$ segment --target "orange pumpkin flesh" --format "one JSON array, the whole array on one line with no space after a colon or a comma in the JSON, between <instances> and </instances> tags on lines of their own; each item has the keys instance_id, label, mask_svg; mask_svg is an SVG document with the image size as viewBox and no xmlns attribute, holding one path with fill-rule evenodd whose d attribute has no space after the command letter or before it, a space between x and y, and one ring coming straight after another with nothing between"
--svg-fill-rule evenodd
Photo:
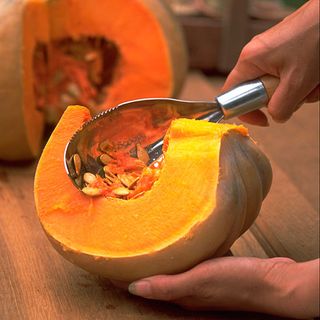
<instances>
[{"instance_id":1,"label":"orange pumpkin flesh","mask_svg":"<svg viewBox=\"0 0 320 320\"><path fill-rule=\"evenodd\" d=\"M49 4L50 36L52 40L59 40L70 37L76 39L87 36L101 37L112 42L119 52L119 60L114 72L112 84L106 87L106 98L99 107L113 106L124 101L142 97L171 96L177 88L174 88L177 83L173 78L174 68L171 64L170 49L168 48L166 36L161 25L155 16L155 9L149 10L146 5L148 1L137 1L116 0L112 1L56 1ZM154 1L149 1L153 6ZM156 5L160 9L162 5ZM180 59L184 59L183 53Z\"/></svg>"},{"instance_id":2,"label":"orange pumpkin flesh","mask_svg":"<svg viewBox=\"0 0 320 320\"><path fill-rule=\"evenodd\" d=\"M248 137L247 130L242 126L215 124L195 120L179 119L174 121L167 135L167 149L163 166L158 179L150 190L144 193L143 197L128 200L100 197L95 198L84 195L75 188L66 173L63 163L64 146L73 134L90 116L88 109L81 107L69 107L50 138L38 164L35 181L35 196L37 211L41 222L49 238L58 251L69 260L89 271L114 279L128 281L153 274L162 273L173 273L182 271L213 255L221 255L227 251L235 239L249 227L257 216L263 199L268 191L271 181L271 169L268 161ZM244 156L238 157L239 163L249 176L240 187L240 191L248 184L246 189L254 194L233 192L240 182L239 174L230 166L234 160L229 149L233 143L240 144L242 149L251 154L250 164L254 167L248 168L248 159ZM249 200L252 195L257 200ZM227 144L222 142L231 139Z\"/></svg>"},{"instance_id":3,"label":"orange pumpkin flesh","mask_svg":"<svg viewBox=\"0 0 320 320\"><path fill-rule=\"evenodd\" d=\"M43 0L20 1L4 2L0 4L0 14L3 22L0 27L0 34L6 46L0 46L0 58L9 64L1 67L0 86L0 101L6 101L4 115L0 120L0 135L5 137L0 142L0 158L6 160L17 160L35 157L39 152L44 121L42 113L46 113L47 121L54 122L61 116L61 110L48 105L52 100L39 102L38 92L53 82L53 73L49 73L50 77L45 83L34 76L39 70L39 62L36 57L40 47L48 53L48 65L62 70L64 66L55 63L55 55L50 53L56 44L69 39L75 42L87 41L86 39L102 39L115 48L117 57L106 68L102 74L110 73L110 81L105 83L104 87L98 89L103 91L102 98L96 99L90 111L95 112L116 105L121 102L142 97L169 96L175 95L181 87L187 68L185 47L180 29L176 21L161 1L155 0L114 0L106 1L100 0L84 1L62 0L53 1ZM79 71L77 67L73 67L74 72ZM15 129L10 125L15 122Z\"/></svg>"}]
</instances>

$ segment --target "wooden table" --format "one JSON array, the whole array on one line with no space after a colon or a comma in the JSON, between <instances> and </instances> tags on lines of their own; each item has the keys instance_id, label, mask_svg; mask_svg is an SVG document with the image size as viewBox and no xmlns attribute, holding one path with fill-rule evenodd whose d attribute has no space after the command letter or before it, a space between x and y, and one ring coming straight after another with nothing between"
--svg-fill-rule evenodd
<instances>
[{"instance_id":1,"label":"wooden table","mask_svg":"<svg viewBox=\"0 0 320 320\"><path fill-rule=\"evenodd\" d=\"M167 303L148 301L130 295L122 290L114 288L109 282L88 273L74 266L60 257L50 245L37 219L33 197L33 179L36 163L32 162L18 165L0 164L0 319L108 319L113 320L140 319L144 320L185 319L191 320L212 319L280 319L272 316L245 313L215 312L202 313L185 311L173 305ZM274 179L271 191L263 206L261 213L255 224L232 247L233 254L237 256L255 256L259 257L286 256L302 261L317 257L318 253L318 165L318 142L317 137L318 123L315 115L316 107L306 106L286 125L273 125L267 129L263 129L250 127L250 131L271 159L274 173ZM191 73L182 94L183 98L202 99L209 99L217 93L222 79L209 80L196 73Z\"/></svg>"}]
</instances>

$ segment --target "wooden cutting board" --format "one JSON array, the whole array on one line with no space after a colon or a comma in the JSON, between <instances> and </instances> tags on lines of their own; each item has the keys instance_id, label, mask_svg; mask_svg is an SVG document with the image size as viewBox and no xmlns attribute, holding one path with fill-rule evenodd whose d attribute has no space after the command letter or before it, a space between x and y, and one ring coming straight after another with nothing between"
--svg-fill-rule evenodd
<instances>
[{"instance_id":1,"label":"wooden cutting board","mask_svg":"<svg viewBox=\"0 0 320 320\"><path fill-rule=\"evenodd\" d=\"M276 317L256 314L221 312L211 312L203 313L186 311L168 303L149 301L131 295L114 287L107 281L80 269L61 258L50 245L37 219L33 197L33 180L36 162L17 164L0 164L0 319L11 319L94 319L127 320L140 319L145 320L184 319L188 320L215 319L281 319ZM317 136L318 124L314 115L315 106L305 108L306 112L299 112L290 124L281 126L272 125L269 129L249 128L271 160L274 173L274 179L271 191L263 205L260 215L256 222L234 245L232 249L233 254L239 256L255 256L259 257L286 256L302 261L318 257L318 216L317 212L318 162ZM209 99L216 95L221 80L210 81L197 73L191 73L182 94L182 98L199 99Z\"/></svg>"}]
</instances>

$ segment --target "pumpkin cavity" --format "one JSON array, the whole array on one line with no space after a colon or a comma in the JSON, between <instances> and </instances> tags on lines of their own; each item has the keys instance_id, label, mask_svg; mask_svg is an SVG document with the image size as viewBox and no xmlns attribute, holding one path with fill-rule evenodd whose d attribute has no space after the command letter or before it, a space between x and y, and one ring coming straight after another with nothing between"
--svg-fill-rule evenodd
<instances>
[{"instance_id":1,"label":"pumpkin cavity","mask_svg":"<svg viewBox=\"0 0 320 320\"><path fill-rule=\"evenodd\" d=\"M115 69L119 59L120 54L116 45L112 42L107 40L103 37L82 37L75 39L68 37L63 39L53 41L47 44L38 42L35 48L33 58L33 66L35 78L34 85L34 89L37 109L44 111L48 123L56 123L64 111L67 105L84 104L93 110L97 107L103 104L106 99L106 89L112 83Z\"/></svg>"},{"instance_id":2,"label":"pumpkin cavity","mask_svg":"<svg viewBox=\"0 0 320 320\"><path fill-rule=\"evenodd\" d=\"M117 145L107 141L103 141L96 146L96 158L91 160L91 164L84 169L79 154L75 154L69 159L70 167L73 168L71 175L77 185L81 187L83 193L91 197L100 196L123 199L126 200L140 198L146 191L150 190L155 182L159 177L164 161L162 157L148 165L149 161L149 157L145 148L139 144L129 150L125 149L117 150ZM90 168L96 168L100 166L100 169L90 172ZM92 161L96 162L93 166Z\"/></svg>"}]
</instances>

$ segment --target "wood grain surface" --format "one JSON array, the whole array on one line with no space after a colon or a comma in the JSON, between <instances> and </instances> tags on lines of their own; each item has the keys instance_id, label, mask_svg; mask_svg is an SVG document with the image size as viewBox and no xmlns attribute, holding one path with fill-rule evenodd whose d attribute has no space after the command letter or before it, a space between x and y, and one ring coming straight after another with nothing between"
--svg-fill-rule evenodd
<instances>
[{"instance_id":1,"label":"wood grain surface","mask_svg":"<svg viewBox=\"0 0 320 320\"><path fill-rule=\"evenodd\" d=\"M69 263L59 256L51 246L39 224L35 210L33 196L33 180L36 162L19 164L0 163L0 319L94 319L127 320L140 319L144 320L181 319L193 320L212 319L281 319L276 317L256 314L221 312L189 312L168 303L149 301L135 297L122 290L115 288L108 281L86 272ZM271 159L274 173L274 179L271 191L263 205L261 213L256 222L232 247L233 254L239 256L255 256L259 257L286 256L302 261L317 257L319 240L318 225L318 142L317 138L318 124L314 113L319 111L316 106L306 106L294 116L290 124L280 126L272 124L270 128L264 129L250 127L250 131ZM216 95L222 79L207 79L196 73L191 73L182 94L182 98L197 99L210 99Z\"/></svg>"}]
</instances>

